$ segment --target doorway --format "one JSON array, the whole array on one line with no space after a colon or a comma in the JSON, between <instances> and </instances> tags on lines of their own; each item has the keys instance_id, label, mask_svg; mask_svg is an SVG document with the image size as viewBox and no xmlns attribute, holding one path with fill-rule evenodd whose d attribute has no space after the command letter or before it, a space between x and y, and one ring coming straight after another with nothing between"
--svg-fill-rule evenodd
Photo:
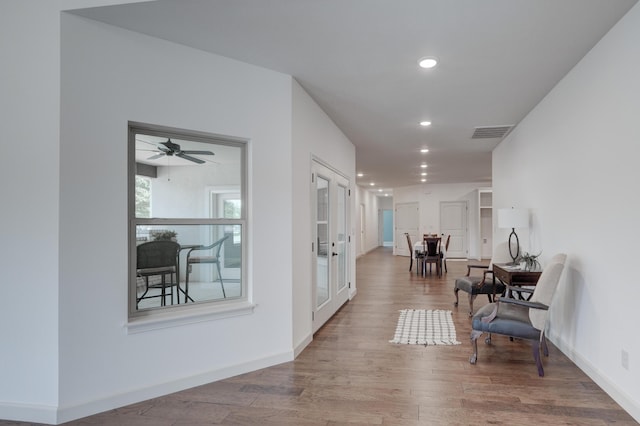
<instances>
[{"instance_id":1,"label":"doorway","mask_svg":"<svg viewBox=\"0 0 640 426\"><path fill-rule=\"evenodd\" d=\"M384 209L379 211L379 245L385 247L393 247L393 210Z\"/></svg>"},{"instance_id":2,"label":"doorway","mask_svg":"<svg viewBox=\"0 0 640 426\"><path fill-rule=\"evenodd\" d=\"M348 257L349 253L348 244L348 232L350 220L349 211L349 181L342 175L319 162L313 161L312 166L312 216L314 244L312 249L313 253L313 289L312 294L313 306L312 329L314 333L348 300Z\"/></svg>"}]
</instances>

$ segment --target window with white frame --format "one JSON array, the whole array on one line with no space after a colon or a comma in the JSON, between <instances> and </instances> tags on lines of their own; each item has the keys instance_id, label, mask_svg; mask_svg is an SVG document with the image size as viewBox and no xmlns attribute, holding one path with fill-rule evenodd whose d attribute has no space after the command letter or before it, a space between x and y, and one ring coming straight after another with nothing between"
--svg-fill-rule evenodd
<instances>
[{"instance_id":1,"label":"window with white frame","mask_svg":"<svg viewBox=\"0 0 640 426\"><path fill-rule=\"evenodd\" d=\"M228 304L247 300L247 288L245 280L246 250L246 141L202 133L136 123L129 123L129 202L130 242L129 317L138 317L169 309L178 310L204 304ZM217 192L211 188L225 188Z\"/></svg>"}]
</instances>

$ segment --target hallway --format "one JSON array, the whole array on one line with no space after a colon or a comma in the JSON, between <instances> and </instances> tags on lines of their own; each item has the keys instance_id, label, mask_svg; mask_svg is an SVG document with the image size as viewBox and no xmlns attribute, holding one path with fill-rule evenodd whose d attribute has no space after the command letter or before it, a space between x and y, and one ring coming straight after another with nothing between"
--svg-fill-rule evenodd
<instances>
[{"instance_id":1,"label":"hallway","mask_svg":"<svg viewBox=\"0 0 640 426\"><path fill-rule=\"evenodd\" d=\"M553 424L605 425L610 423L633 425L638 424L550 343L550 358L544 359L545 378L538 377L529 344L521 341L511 342L503 336L494 336L492 346L485 345L481 337L478 365L473 366L467 361L472 350L469 341L470 323L466 308L466 294L461 296L461 308L453 308L453 280L466 273L466 262L449 261L447 274L423 278L408 272L409 258L392 256L390 248L379 248L357 260L357 296L343 307L315 336L313 341L295 361L279 365L68 423L74 425L198 425L213 424L236 425L402 425L497 424L514 425ZM396 345L388 342L393 336L399 309L418 308L452 310L460 346L434 346ZM488 299L477 297L476 308L484 305ZM19 424L0 421L0 425Z\"/></svg>"}]
</instances>

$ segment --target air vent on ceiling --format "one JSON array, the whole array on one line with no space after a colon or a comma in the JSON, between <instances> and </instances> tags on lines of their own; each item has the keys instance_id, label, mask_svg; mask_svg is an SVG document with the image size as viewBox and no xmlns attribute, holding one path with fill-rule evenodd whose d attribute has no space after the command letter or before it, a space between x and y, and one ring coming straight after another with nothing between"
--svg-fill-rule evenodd
<instances>
[{"instance_id":1,"label":"air vent on ceiling","mask_svg":"<svg viewBox=\"0 0 640 426\"><path fill-rule=\"evenodd\" d=\"M496 126L476 127L473 134L471 138L473 139L490 138L501 138L505 137L514 126L512 125L506 125L504 126Z\"/></svg>"}]
</instances>

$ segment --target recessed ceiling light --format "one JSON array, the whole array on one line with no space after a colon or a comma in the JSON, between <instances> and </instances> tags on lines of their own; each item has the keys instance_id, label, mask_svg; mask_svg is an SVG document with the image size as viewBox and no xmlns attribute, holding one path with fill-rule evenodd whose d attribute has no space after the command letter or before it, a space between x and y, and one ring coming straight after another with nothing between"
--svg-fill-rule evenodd
<instances>
[{"instance_id":1,"label":"recessed ceiling light","mask_svg":"<svg viewBox=\"0 0 640 426\"><path fill-rule=\"evenodd\" d=\"M438 61L435 57L425 57L420 59L418 63L421 68L429 69L433 68L437 65Z\"/></svg>"},{"instance_id":2,"label":"recessed ceiling light","mask_svg":"<svg viewBox=\"0 0 640 426\"><path fill-rule=\"evenodd\" d=\"M431 125L432 123L429 121L421 121L420 124L421 126L426 127Z\"/></svg>"},{"instance_id":3,"label":"recessed ceiling light","mask_svg":"<svg viewBox=\"0 0 640 426\"><path fill-rule=\"evenodd\" d=\"M357 175L358 177L362 177L365 175L362 173L358 173Z\"/></svg>"},{"instance_id":4,"label":"recessed ceiling light","mask_svg":"<svg viewBox=\"0 0 640 426\"><path fill-rule=\"evenodd\" d=\"M421 164L420 167L423 168L427 168L428 167L427 164Z\"/></svg>"},{"instance_id":5,"label":"recessed ceiling light","mask_svg":"<svg viewBox=\"0 0 640 426\"><path fill-rule=\"evenodd\" d=\"M420 152L423 153L428 153L429 151L429 149L423 148L425 149L421 149Z\"/></svg>"},{"instance_id":6,"label":"recessed ceiling light","mask_svg":"<svg viewBox=\"0 0 640 426\"><path fill-rule=\"evenodd\" d=\"M420 180L422 181L420 182L425 182L428 180L424 178Z\"/></svg>"},{"instance_id":7,"label":"recessed ceiling light","mask_svg":"<svg viewBox=\"0 0 640 426\"><path fill-rule=\"evenodd\" d=\"M390 195L387 193L385 193L384 196L387 197Z\"/></svg>"},{"instance_id":8,"label":"recessed ceiling light","mask_svg":"<svg viewBox=\"0 0 640 426\"><path fill-rule=\"evenodd\" d=\"M421 175L422 176L427 176L427 173L426 172L422 172Z\"/></svg>"},{"instance_id":9,"label":"recessed ceiling light","mask_svg":"<svg viewBox=\"0 0 640 426\"><path fill-rule=\"evenodd\" d=\"M378 190L378 192L382 192L383 191L380 187Z\"/></svg>"},{"instance_id":10,"label":"recessed ceiling light","mask_svg":"<svg viewBox=\"0 0 640 426\"><path fill-rule=\"evenodd\" d=\"M375 184L376 183L372 182L371 181L370 186L375 186Z\"/></svg>"}]
</instances>

